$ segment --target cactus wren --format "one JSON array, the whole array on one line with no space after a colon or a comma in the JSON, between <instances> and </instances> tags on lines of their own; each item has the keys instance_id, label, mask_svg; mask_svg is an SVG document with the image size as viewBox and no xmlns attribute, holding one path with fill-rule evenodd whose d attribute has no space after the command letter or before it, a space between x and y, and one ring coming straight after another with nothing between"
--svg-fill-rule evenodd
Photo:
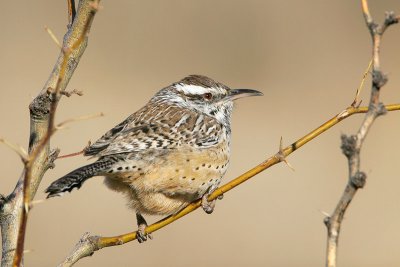
<instances>
[{"instance_id":1,"label":"cactus wren","mask_svg":"<svg viewBox=\"0 0 400 267\"><path fill-rule=\"evenodd\" d=\"M231 119L233 100L247 96L257 96L263 94L255 90L245 89L230 89L226 86L207 77L198 75L191 75L157 92L146 105L110 130L94 143L84 150L84 155L99 158L96 162L77 169L53 182L46 190L48 197L56 196L81 186L86 180L94 176L105 176L105 184L111 189L126 194L130 205L136 212L138 227L138 242L144 242L148 236L145 232L146 222L141 214L160 215L170 215L177 212L198 198L202 198L202 207L208 214L213 211L215 201L209 203L206 198L216 189L227 169L230 155Z\"/></svg>"}]
</instances>

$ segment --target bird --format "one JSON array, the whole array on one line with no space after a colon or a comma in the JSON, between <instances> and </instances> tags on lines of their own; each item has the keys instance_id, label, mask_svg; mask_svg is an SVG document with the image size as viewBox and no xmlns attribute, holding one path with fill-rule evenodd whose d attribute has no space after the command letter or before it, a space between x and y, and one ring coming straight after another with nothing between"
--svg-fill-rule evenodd
<instances>
[{"instance_id":1,"label":"bird","mask_svg":"<svg viewBox=\"0 0 400 267\"><path fill-rule=\"evenodd\" d=\"M207 213L213 213L216 200L208 201L208 197L219 185L228 167L230 156L231 130L231 118L234 100L250 96L262 96L260 91L249 89L232 89L221 83L202 75L190 75L158 91L147 104L110 130L95 142L84 149L83 155L98 159L94 162L79 168L52 182L46 190L47 198L58 196L75 188L80 188L85 181L94 176L105 176L104 184L111 189L124 194L127 198L129 207L135 211L138 226L137 239L141 243L152 237L145 230L148 225L143 215L170 215L175 214L192 202L201 198L202 208Z\"/></svg>"}]
</instances>

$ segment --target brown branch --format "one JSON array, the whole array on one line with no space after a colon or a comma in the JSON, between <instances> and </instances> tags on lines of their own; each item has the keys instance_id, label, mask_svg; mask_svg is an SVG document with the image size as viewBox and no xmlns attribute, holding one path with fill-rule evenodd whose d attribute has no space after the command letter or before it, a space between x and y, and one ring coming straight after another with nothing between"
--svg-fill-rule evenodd
<instances>
[{"instance_id":1,"label":"brown branch","mask_svg":"<svg viewBox=\"0 0 400 267\"><path fill-rule=\"evenodd\" d=\"M59 92L64 91L87 45L87 36L96 11L95 5L93 5L94 0L80 0L78 8L78 13L69 28L64 38L63 48L53 69L44 87L39 94L30 105L31 125L29 147L29 156L25 164L24 173L18 182L13 192L7 197L2 199L0 210L0 220L2 239L3 243L2 250L2 266L20 266L21 264L24 246L24 240L30 204L35 195L44 173L53 166L53 162L58 154L58 150L50 152L50 137L55 132L54 117L57 106L61 96ZM48 88L55 88L49 92Z\"/></svg>"},{"instance_id":2,"label":"brown branch","mask_svg":"<svg viewBox=\"0 0 400 267\"><path fill-rule=\"evenodd\" d=\"M38 155L43 151L46 146L49 146L50 139L56 130L54 123L56 110L61 96L60 91L65 89L65 87L61 89L61 83L65 80L67 69L67 65L70 61L70 56L81 46L83 41L87 39L87 34L97 9L93 8L93 4L89 3L89 15L86 20L77 39L73 41L71 45L65 44L62 49L62 53L64 53L63 60L62 60L55 88L56 89L50 91L50 95L48 89L46 93L50 98L50 104L47 129L42 139L39 140L37 145L32 150L30 146L30 152L29 159L25 165L25 173L23 183L23 188L22 192L23 202L19 226L17 244L13 262L13 266L20 266L22 259L27 221L30 203L33 198L30 193L30 181L32 178L32 171Z\"/></svg>"},{"instance_id":3,"label":"brown branch","mask_svg":"<svg viewBox=\"0 0 400 267\"><path fill-rule=\"evenodd\" d=\"M72 24L74 20L76 15L75 0L67 0L68 8L68 18L69 22L68 26L70 27Z\"/></svg>"},{"instance_id":4,"label":"brown branch","mask_svg":"<svg viewBox=\"0 0 400 267\"><path fill-rule=\"evenodd\" d=\"M341 135L342 143L341 148L348 160L349 172L348 182L342 195L332 215L325 218L324 222L327 228L328 235L327 242L326 266L331 267L336 267L338 243L341 225L346 211L357 191L365 185L366 181L366 174L360 170L360 153L362 145L371 127L378 116L385 114L388 109L379 101L379 95L381 87L387 82L387 77L380 71L380 62L379 57L381 38L386 29L391 25L398 22L398 17L395 16L393 12L387 12L385 20L382 25L375 23L369 11L367 0L362 0L361 2L364 18L372 38L373 47L372 52L372 81L370 101L368 110L360 127L357 133L349 136Z\"/></svg>"},{"instance_id":5,"label":"brown branch","mask_svg":"<svg viewBox=\"0 0 400 267\"><path fill-rule=\"evenodd\" d=\"M289 155L304 145L343 120L355 114L368 112L368 107L354 107L350 106L320 126L290 145L282 149L280 148L278 152L260 164L215 190L209 197L209 201L216 199L256 175L272 166L282 161ZM136 239L136 232L133 232L125 234L111 237L91 236L89 233L85 233L70 253L59 266L71 266L82 258L93 255L97 251L103 248L112 246L121 245ZM146 233L152 233L168 225L195 210L201 206L201 200L197 200L176 214L165 218L149 226L145 229ZM400 104L385 105L386 111L391 111L400 110Z\"/></svg>"},{"instance_id":6,"label":"brown branch","mask_svg":"<svg viewBox=\"0 0 400 267\"><path fill-rule=\"evenodd\" d=\"M59 156L58 155L57 159L68 158L68 157L72 157L83 154L87 147L89 147L91 145L91 141L88 142L88 143L81 151L68 154Z\"/></svg>"}]
</instances>

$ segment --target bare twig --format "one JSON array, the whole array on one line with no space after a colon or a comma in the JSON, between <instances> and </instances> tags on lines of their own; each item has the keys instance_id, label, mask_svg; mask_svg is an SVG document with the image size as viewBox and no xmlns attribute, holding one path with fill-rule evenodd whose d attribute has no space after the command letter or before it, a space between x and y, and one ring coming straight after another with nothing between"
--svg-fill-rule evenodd
<instances>
[{"instance_id":1,"label":"bare twig","mask_svg":"<svg viewBox=\"0 0 400 267\"><path fill-rule=\"evenodd\" d=\"M51 29L46 26L45 27L46 32L50 35L50 36L56 45L61 49L62 49L62 46L60 42L54 34Z\"/></svg>"},{"instance_id":2,"label":"bare twig","mask_svg":"<svg viewBox=\"0 0 400 267\"><path fill-rule=\"evenodd\" d=\"M355 107L360 105L362 101L359 100L359 96L363 88L364 83L367 76L371 68L373 62L372 59L371 59L366 70L363 75L361 82L358 88L357 88L355 97L351 105L351 106Z\"/></svg>"},{"instance_id":3,"label":"bare twig","mask_svg":"<svg viewBox=\"0 0 400 267\"><path fill-rule=\"evenodd\" d=\"M99 114L94 114L83 116L78 117L74 118L68 119L60 123L56 126L55 125L55 130L62 129L68 124L70 123L79 121L92 119L104 116L104 114L102 113L97 113Z\"/></svg>"},{"instance_id":4,"label":"bare twig","mask_svg":"<svg viewBox=\"0 0 400 267\"><path fill-rule=\"evenodd\" d=\"M56 157L58 158L56 159L66 158L75 156L83 154L87 147L88 148L91 144L90 140L88 143L81 151L77 152L64 155Z\"/></svg>"},{"instance_id":5,"label":"bare twig","mask_svg":"<svg viewBox=\"0 0 400 267\"><path fill-rule=\"evenodd\" d=\"M54 133L54 116L60 96L60 92L64 91L87 45L87 34L96 11L92 4L93 0L81 0L79 3L78 12L67 32L64 38L63 48L46 84L39 94L30 104L31 122L31 129L29 147L29 156L26 157L24 172L17 184L13 192L7 197L2 199L2 204L0 208L0 221L3 246L2 247L2 266L20 266L24 249L24 240L29 208L31 207L31 202L36 193L38 187L45 172L50 168L54 166L53 162L58 155L58 151L50 152L50 147L49 143L51 135ZM55 88L49 93L48 88Z\"/></svg>"},{"instance_id":6,"label":"bare twig","mask_svg":"<svg viewBox=\"0 0 400 267\"><path fill-rule=\"evenodd\" d=\"M381 87L386 83L387 79L380 69L380 65L379 56L381 39L382 35L389 26L398 22L398 17L395 16L393 12L387 12L385 20L382 25L375 23L369 11L367 0L361 1L364 18L371 35L373 44L372 55L372 84L370 101L368 110L358 131L355 135L348 136L342 135L342 143L341 148L348 160L349 170L349 175L348 182L342 195L332 215L325 217L324 222L328 230L326 265L328 267L334 267L336 266L339 235L342 221L347 208L358 190L364 186L366 182L366 174L360 170L360 153L363 142L373 123L377 117L386 113L387 109L379 100L379 95Z\"/></svg>"},{"instance_id":7,"label":"bare twig","mask_svg":"<svg viewBox=\"0 0 400 267\"><path fill-rule=\"evenodd\" d=\"M71 266L82 258L93 255L97 251L103 248L112 246L121 245L136 239L136 232L132 232L127 234L111 237L90 236L88 233L85 233L68 256L66 258L59 266ZM341 116L337 115L309 133L290 145L278 151L284 158L338 123L343 120L355 114L368 112L368 107L353 107L349 106ZM259 173L282 161L275 154L260 164L215 190L210 196L208 200L211 201L221 196ZM176 214L165 218L149 226L145 230L146 233L152 233L168 225L195 210L201 206L201 200L197 200ZM387 111L391 111L400 110L400 104L386 105L385 107Z\"/></svg>"},{"instance_id":8,"label":"bare twig","mask_svg":"<svg viewBox=\"0 0 400 267\"><path fill-rule=\"evenodd\" d=\"M75 94L79 96L82 96L83 95L83 91L77 90L78 89L74 89L71 91L65 91L67 90L60 91L61 94L67 96L65 97L69 97Z\"/></svg>"},{"instance_id":9,"label":"bare twig","mask_svg":"<svg viewBox=\"0 0 400 267\"><path fill-rule=\"evenodd\" d=\"M9 147L11 149L19 155L23 163L24 163L25 165L28 160L28 154L22 146L14 144L11 142L3 138L0 138L0 143L2 143Z\"/></svg>"},{"instance_id":10,"label":"bare twig","mask_svg":"<svg viewBox=\"0 0 400 267\"><path fill-rule=\"evenodd\" d=\"M60 91L65 89L60 87L65 79L67 70L67 65L70 61L70 57L76 49L81 46L83 41L86 40L89 29L97 9L94 9L90 1L88 4L89 10L89 15L83 25L79 35L72 43L71 45L64 44L62 51L63 51L64 55L60 68L55 88L50 94L50 110L48 118L48 123L47 130L41 140L39 140L37 146L30 150L29 159L25 165L25 173L23 183L22 198L23 196L23 205L20 219L17 244L13 264L15 266L20 266L22 259L28 214L30 205L32 198L30 188L30 181L32 177L32 170L38 156L49 143L51 137L57 129L54 124L56 110L61 96Z\"/></svg>"}]
</instances>

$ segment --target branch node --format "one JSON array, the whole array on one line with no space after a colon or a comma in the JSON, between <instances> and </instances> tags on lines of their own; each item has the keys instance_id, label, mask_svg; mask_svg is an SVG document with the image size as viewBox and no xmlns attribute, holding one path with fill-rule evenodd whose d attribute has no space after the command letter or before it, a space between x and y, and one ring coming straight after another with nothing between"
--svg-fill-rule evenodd
<instances>
[{"instance_id":1,"label":"branch node","mask_svg":"<svg viewBox=\"0 0 400 267\"><path fill-rule=\"evenodd\" d=\"M387 112L387 110L385 106L382 102L379 102L377 108L377 116L385 115Z\"/></svg>"},{"instance_id":2,"label":"branch node","mask_svg":"<svg viewBox=\"0 0 400 267\"><path fill-rule=\"evenodd\" d=\"M56 166L55 165L54 161L57 159L60 152L60 149L58 148L51 150L49 155L48 158L47 169L52 169Z\"/></svg>"},{"instance_id":3,"label":"branch node","mask_svg":"<svg viewBox=\"0 0 400 267\"><path fill-rule=\"evenodd\" d=\"M385 16L384 25L387 27L393 24L395 24L399 22L399 17L397 17L393 11L387 11L386 13L385 11Z\"/></svg>"},{"instance_id":4,"label":"branch node","mask_svg":"<svg viewBox=\"0 0 400 267\"><path fill-rule=\"evenodd\" d=\"M358 171L355 175L350 178L350 181L353 186L357 189L363 188L365 186L366 182L367 175L363 172L362 171Z\"/></svg>"},{"instance_id":5,"label":"branch node","mask_svg":"<svg viewBox=\"0 0 400 267\"><path fill-rule=\"evenodd\" d=\"M326 217L325 217L323 221L327 228L329 229L330 227L331 222L331 218L332 217L328 216Z\"/></svg>"},{"instance_id":6,"label":"branch node","mask_svg":"<svg viewBox=\"0 0 400 267\"><path fill-rule=\"evenodd\" d=\"M341 148L344 155L348 158L352 157L356 151L356 147L357 137L354 135L346 136L348 135L342 134L341 137L342 145L341 143Z\"/></svg>"},{"instance_id":7,"label":"branch node","mask_svg":"<svg viewBox=\"0 0 400 267\"><path fill-rule=\"evenodd\" d=\"M50 99L48 91L46 92L48 93L41 94L36 97L31 103L29 106L30 114L34 119L42 119L50 113L50 107L51 99Z\"/></svg>"},{"instance_id":8,"label":"branch node","mask_svg":"<svg viewBox=\"0 0 400 267\"><path fill-rule=\"evenodd\" d=\"M279 149L278 154L277 152L275 156L280 162L284 162L293 172L295 170L292 165L288 162L284 153L283 146L283 139L281 136L280 141Z\"/></svg>"},{"instance_id":9,"label":"branch node","mask_svg":"<svg viewBox=\"0 0 400 267\"><path fill-rule=\"evenodd\" d=\"M373 86L378 90L385 85L388 79L386 75L384 74L379 70L374 69L372 72L372 78Z\"/></svg>"},{"instance_id":10,"label":"branch node","mask_svg":"<svg viewBox=\"0 0 400 267\"><path fill-rule=\"evenodd\" d=\"M371 33L371 35L375 35L377 32L378 27L379 29L379 24L373 21L369 22L371 23L368 23L368 27Z\"/></svg>"},{"instance_id":11,"label":"branch node","mask_svg":"<svg viewBox=\"0 0 400 267\"><path fill-rule=\"evenodd\" d=\"M54 89L56 88L48 87L46 91L46 93L50 96L57 91Z\"/></svg>"},{"instance_id":12,"label":"branch node","mask_svg":"<svg viewBox=\"0 0 400 267\"><path fill-rule=\"evenodd\" d=\"M64 47L61 49L64 54L65 55L70 54L72 51L72 49L68 47Z\"/></svg>"}]
</instances>

